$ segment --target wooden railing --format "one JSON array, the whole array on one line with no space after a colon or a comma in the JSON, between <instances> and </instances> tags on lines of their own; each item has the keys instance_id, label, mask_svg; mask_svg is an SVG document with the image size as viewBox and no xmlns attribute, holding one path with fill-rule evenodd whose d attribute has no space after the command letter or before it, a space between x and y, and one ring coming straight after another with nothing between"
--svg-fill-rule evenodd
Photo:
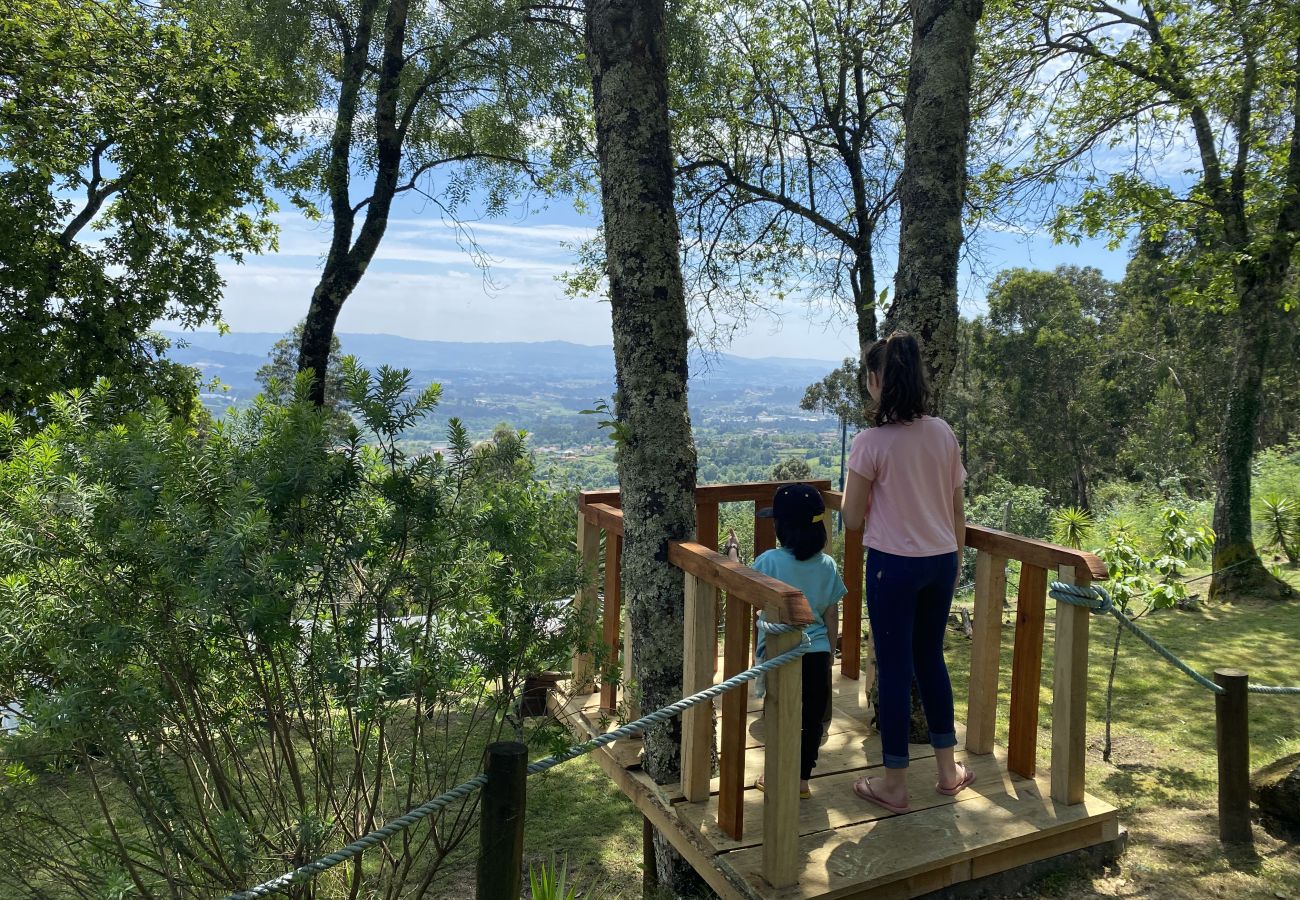
<instances>
[{"instance_id":1,"label":"wooden railing","mask_svg":"<svg viewBox=\"0 0 1300 900\"><path fill-rule=\"evenodd\" d=\"M1011 559L1021 563L1016 612L1010 692L1008 770L1026 777L1035 776L1046 601L1050 570L1055 570L1058 581L1083 585L1108 578L1106 565L1095 555L975 525L967 525L966 545L979 551L977 555L966 747L969 752L985 755L993 750L998 697L1003 610L1007 587L1006 566ZM1058 802L1073 804L1083 801L1086 748L1086 709L1089 611L1082 607L1061 603L1056 610L1056 646L1052 712L1051 797Z\"/></svg>"},{"instance_id":2,"label":"wooden railing","mask_svg":"<svg viewBox=\"0 0 1300 900\"><path fill-rule=\"evenodd\" d=\"M967 525L967 546L978 550L966 749L975 754L992 753L997 710L1007 562L1021 561L1010 692L1009 770L1029 778L1035 776L1039 701L1048 571L1054 569L1061 581L1082 584L1107 578L1105 566L1094 555L974 525ZM762 610L769 621L806 624L812 620L807 601L799 591L717 553L720 503L753 502L755 511L770 504L780 482L701 486L697 490L697 541L672 544L668 560L685 573L683 690L687 695L709 687L717 675L719 616L726 611L721 674L727 679L752 665L752 619ZM573 691L592 692L599 673L600 707L611 714L618 708L619 669L624 683L632 676L631 631L621 609L621 559L623 515L617 490L581 493L577 541L585 565L594 574L600 563L600 533L606 534L604 607L594 577L578 596L580 613L602 622L604 671L597 673L593 654L579 654L573 660ZM765 701L764 877L777 888L795 883L797 870L798 769L802 667L789 664L768 676ZM1052 798L1071 805L1083 799L1087 678L1088 610L1063 604L1057 610L1052 741ZM723 695L720 731L718 826L735 840L742 838L747 703L748 691L745 686ZM859 679L861 666L864 553L861 531L846 531L841 569L848 591L842 603L841 674ZM701 705L683 714L682 791L687 802L709 799L712 751L714 744L712 708ZM776 545L772 520L754 516L754 557ZM798 635L769 635L766 654L771 658L798 644ZM830 510L840 510L843 497L826 481L814 481ZM623 696L628 717L639 715L632 697Z\"/></svg>"}]
</instances>

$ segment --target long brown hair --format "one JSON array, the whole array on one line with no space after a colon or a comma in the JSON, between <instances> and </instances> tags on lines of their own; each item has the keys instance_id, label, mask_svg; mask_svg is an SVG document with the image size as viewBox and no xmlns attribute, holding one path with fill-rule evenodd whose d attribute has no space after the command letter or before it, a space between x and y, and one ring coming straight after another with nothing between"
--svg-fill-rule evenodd
<instances>
[{"instance_id":1,"label":"long brown hair","mask_svg":"<svg viewBox=\"0 0 1300 900\"><path fill-rule=\"evenodd\" d=\"M869 348L866 357L867 370L880 378L881 395L874 414L874 425L879 426L894 423L906 423L930 414L931 396L924 363L918 342L914 335L905 331L896 331L885 340L879 340Z\"/></svg>"}]
</instances>

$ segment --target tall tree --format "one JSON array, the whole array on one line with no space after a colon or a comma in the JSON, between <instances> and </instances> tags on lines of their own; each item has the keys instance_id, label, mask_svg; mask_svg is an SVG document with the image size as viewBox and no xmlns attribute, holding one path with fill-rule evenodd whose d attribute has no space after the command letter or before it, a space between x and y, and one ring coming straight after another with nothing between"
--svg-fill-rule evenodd
<instances>
[{"instance_id":1,"label":"tall tree","mask_svg":"<svg viewBox=\"0 0 1300 900\"><path fill-rule=\"evenodd\" d=\"M941 399L958 353L957 269L963 237L962 219L966 193L968 148L971 125L972 70L976 46L976 29L983 10L983 0L911 0L912 46L904 115L906 128L903 169L898 184L900 211L899 261L895 279L895 295L885 320L886 333L900 327L920 337L936 399Z\"/></svg>"},{"instance_id":2,"label":"tall tree","mask_svg":"<svg viewBox=\"0 0 1300 900\"><path fill-rule=\"evenodd\" d=\"M591 72L617 382L616 413L621 426L617 456L624 514L623 589L629 608L635 670L646 709L658 708L680 697L682 686L684 584L682 572L668 563L668 543L693 535L696 458L687 403L689 329L678 249L680 237L673 199L673 159L670 139L664 0L586 0L586 57ZM679 779L680 721L675 719L645 735L644 769L658 783ZM662 883L677 885L692 876L661 834L656 837L656 859Z\"/></svg>"},{"instance_id":3,"label":"tall tree","mask_svg":"<svg viewBox=\"0 0 1300 900\"><path fill-rule=\"evenodd\" d=\"M1251 507L1251 469L1269 354L1281 317L1300 232L1300 9L1285 0L1214 3L1173 0L1127 7L1108 3L1056 2L1033 8L1029 20L1052 87L1041 120L1026 127L1035 133L1038 170L1058 180L1071 171L1084 177L1078 200L1062 209L1055 223L1058 236L1109 231L1121 239L1134 229L1155 239L1174 227L1195 238L1203 277L1179 288L1182 298L1224 311L1232 323L1230 380L1221 428L1215 477L1216 497L1213 595L1282 592L1283 586L1266 572L1253 545Z\"/></svg>"},{"instance_id":4,"label":"tall tree","mask_svg":"<svg viewBox=\"0 0 1300 900\"><path fill-rule=\"evenodd\" d=\"M155 6L130 0L25 0L0 29L0 203L7 211L7 224L0 232L0 408L25 416L53 391L88 387L101 375L114 381L117 401L131 406L144 397L163 395L175 410L188 409L196 400L194 372L162 358L167 342L149 330L160 319L191 328L218 318L222 284L215 258L260 250L273 240L262 148L281 149L285 138L276 121L286 102L274 72L260 65L227 20L198 3L179 2Z\"/></svg>"},{"instance_id":5,"label":"tall tree","mask_svg":"<svg viewBox=\"0 0 1300 900\"><path fill-rule=\"evenodd\" d=\"M833 414L838 418L841 432L839 483L840 489L844 489L847 436L847 430L851 423L856 428L867 425L860 385L858 362L852 358L845 358L843 363L820 381L807 386L799 407L805 410Z\"/></svg>"},{"instance_id":6,"label":"tall tree","mask_svg":"<svg viewBox=\"0 0 1300 900\"><path fill-rule=\"evenodd\" d=\"M879 293L876 272L878 244L891 223L901 156L908 16L906 6L846 0L807 0L779 5L752 0L731 0L725 3L686 3L682 26L686 74L678 91L679 209L686 236L684 253L692 298L711 311L720 303L752 305L766 301L770 294L804 296L820 303L842 304L850 309L862 351L876 340Z\"/></svg>"},{"instance_id":7,"label":"tall tree","mask_svg":"<svg viewBox=\"0 0 1300 900\"><path fill-rule=\"evenodd\" d=\"M1098 380L1102 349L1095 336L1101 329L1101 317L1111 305L1114 287L1094 268L1059 267L1054 273L1012 268L1000 274L989 288L987 322L979 330L974 355L977 365L994 380L1006 407L1001 427L1017 436L1000 461L1006 471L1020 471L1030 476L1030 482L1046 489L1055 501L1089 509L1090 488L1104 457L1103 447L1089 435L1106 432L1105 395Z\"/></svg>"},{"instance_id":8,"label":"tall tree","mask_svg":"<svg viewBox=\"0 0 1300 900\"><path fill-rule=\"evenodd\" d=\"M471 203L480 203L489 214L505 211L511 198L529 187L561 185L582 130L574 121L581 71L576 14L559 5L512 0L413 3L409 0L358 0L354 3L315 0L307 3L276 3L265 8L263 34L271 53L281 55L303 70L313 120L321 130L299 169L304 182L327 197L330 242L304 327L298 367L323 374L337 317L379 251L396 198L414 192L453 220ZM323 403L325 382L319 377L312 399Z\"/></svg>"},{"instance_id":9,"label":"tall tree","mask_svg":"<svg viewBox=\"0 0 1300 900\"><path fill-rule=\"evenodd\" d=\"M257 370L255 377L266 397L276 404L287 404L295 398L298 355L302 340L303 324L301 320L292 330L275 343L268 354L268 361ZM341 342L336 334L332 338L325 379L324 407L330 411L327 420L329 430L336 439L345 439L353 419L348 411L350 404L346 398L347 384Z\"/></svg>"}]
</instances>

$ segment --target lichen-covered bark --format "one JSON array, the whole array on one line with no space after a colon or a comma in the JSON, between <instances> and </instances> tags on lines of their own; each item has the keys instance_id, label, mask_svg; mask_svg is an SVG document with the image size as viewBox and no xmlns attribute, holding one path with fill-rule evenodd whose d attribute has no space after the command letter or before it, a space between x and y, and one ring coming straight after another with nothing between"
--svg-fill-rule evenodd
<instances>
[{"instance_id":1,"label":"lichen-covered bark","mask_svg":"<svg viewBox=\"0 0 1300 900\"><path fill-rule=\"evenodd\" d=\"M1258 556L1254 543L1251 498L1252 463L1262 399L1262 386L1286 270L1284 265L1269 266L1267 255L1261 263L1244 267L1237 277L1242 284L1237 339L1232 368L1231 385L1220 438L1220 450L1215 475L1216 499L1212 523L1216 538L1213 563L1216 572L1211 583L1211 598L1230 598L1238 596L1286 596L1286 586L1268 574Z\"/></svg>"},{"instance_id":2,"label":"lichen-covered bark","mask_svg":"<svg viewBox=\"0 0 1300 900\"><path fill-rule=\"evenodd\" d=\"M588 0L586 8L587 57L592 77L617 380L616 411L621 430L617 455L624 515L623 587L632 626L634 667L645 711L659 708L679 698L682 690L684 587L682 573L667 562L668 544L693 535L696 459L687 404L688 324L679 254L680 237L673 200L673 170L668 113L663 0ZM676 719L645 734L644 770L658 783L679 779L680 721ZM688 878L689 869L661 838L655 855L661 883L674 889Z\"/></svg>"},{"instance_id":3,"label":"lichen-covered bark","mask_svg":"<svg viewBox=\"0 0 1300 900\"><path fill-rule=\"evenodd\" d=\"M1213 525L1216 535L1211 597L1222 598L1240 595L1288 597L1295 593L1285 582L1271 576L1264 568L1254 545L1251 503L1251 467L1262 400L1263 379L1282 295L1293 269L1292 257L1300 241L1300 67L1296 71L1291 93L1290 137L1285 181L1281 193L1283 198L1271 236L1261 251L1251 253L1244 193L1216 191L1226 236L1239 254L1233 277L1238 297L1237 332L1230 391L1221 437ZM1300 37L1296 44L1296 57L1300 61Z\"/></svg>"},{"instance_id":4,"label":"lichen-covered bark","mask_svg":"<svg viewBox=\"0 0 1300 900\"><path fill-rule=\"evenodd\" d=\"M895 280L895 298L886 317L885 334L901 327L918 335L923 345L936 398L940 398L957 358L957 275L966 184L966 164L969 135L971 77L976 40L976 26L982 12L983 0L911 0L913 38L905 112L904 167L899 180L900 224L899 264Z\"/></svg>"}]
</instances>

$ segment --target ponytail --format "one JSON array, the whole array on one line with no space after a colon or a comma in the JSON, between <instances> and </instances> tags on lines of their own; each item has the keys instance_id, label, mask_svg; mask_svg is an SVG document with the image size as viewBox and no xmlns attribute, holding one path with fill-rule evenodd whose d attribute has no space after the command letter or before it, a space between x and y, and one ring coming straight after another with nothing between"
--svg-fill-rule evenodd
<instances>
[{"instance_id":1,"label":"ponytail","mask_svg":"<svg viewBox=\"0 0 1300 900\"><path fill-rule=\"evenodd\" d=\"M867 351L866 360L867 370L879 377L881 394L874 416L874 424L878 426L895 423L906 423L929 414L931 398L924 364L917 339L910 332L896 331L886 340L879 340Z\"/></svg>"}]
</instances>

